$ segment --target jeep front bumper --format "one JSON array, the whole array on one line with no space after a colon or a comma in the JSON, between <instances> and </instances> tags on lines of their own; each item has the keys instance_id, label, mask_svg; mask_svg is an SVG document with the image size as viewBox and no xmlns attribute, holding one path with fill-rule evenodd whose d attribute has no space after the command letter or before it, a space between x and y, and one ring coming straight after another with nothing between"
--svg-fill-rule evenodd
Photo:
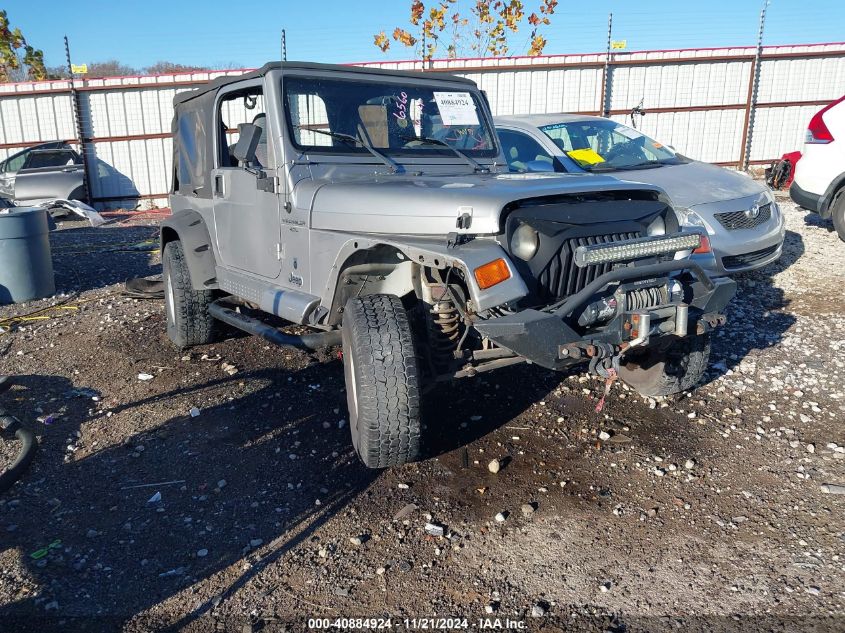
<instances>
[{"instance_id":1,"label":"jeep front bumper","mask_svg":"<svg viewBox=\"0 0 845 633\"><path fill-rule=\"evenodd\" d=\"M647 345L652 337L693 335L706 332L724 322L722 312L735 293L737 284L729 278L710 279L700 266L688 260L674 260L655 264L619 268L600 276L581 290L560 302L540 310L528 309L501 317L478 321L473 325L481 335L521 357L548 369L562 369L600 350L607 355L614 355L636 346ZM677 282L679 291L673 299L651 305L643 309L631 309L626 305L604 322L592 327L578 326L578 315L593 301L611 288L627 283L640 284L644 287L659 287L670 282L670 274L688 271L692 274L671 278L671 282Z\"/></svg>"}]
</instances>

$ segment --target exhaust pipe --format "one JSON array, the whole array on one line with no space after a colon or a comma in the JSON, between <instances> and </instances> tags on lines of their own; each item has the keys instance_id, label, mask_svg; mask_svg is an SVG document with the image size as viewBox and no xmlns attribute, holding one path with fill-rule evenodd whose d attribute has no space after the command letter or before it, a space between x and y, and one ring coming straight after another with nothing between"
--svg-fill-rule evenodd
<instances>
[{"instance_id":1,"label":"exhaust pipe","mask_svg":"<svg viewBox=\"0 0 845 633\"><path fill-rule=\"evenodd\" d=\"M291 347L302 350L313 351L327 347L341 344L341 332L337 330L299 335L289 335L252 317L247 316L232 309L232 304L224 300L217 300L209 306L209 312L212 317L250 334L258 336L274 344L284 347Z\"/></svg>"}]
</instances>

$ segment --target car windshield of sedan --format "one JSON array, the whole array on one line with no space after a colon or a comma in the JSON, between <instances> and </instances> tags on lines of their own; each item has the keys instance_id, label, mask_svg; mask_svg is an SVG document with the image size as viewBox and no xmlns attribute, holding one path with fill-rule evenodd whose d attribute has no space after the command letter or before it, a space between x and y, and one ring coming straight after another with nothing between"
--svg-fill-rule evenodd
<instances>
[{"instance_id":1,"label":"car windshield of sedan","mask_svg":"<svg viewBox=\"0 0 845 633\"><path fill-rule=\"evenodd\" d=\"M539 127L565 154L583 169L590 171L604 171L656 167L667 164L678 164L683 162L675 153L665 146L636 130L607 119L588 120L564 122Z\"/></svg>"},{"instance_id":2,"label":"car windshield of sedan","mask_svg":"<svg viewBox=\"0 0 845 633\"><path fill-rule=\"evenodd\" d=\"M284 79L284 91L290 136L296 148L312 152L349 153L367 153L367 146L390 156L455 156L455 150L472 157L495 157L498 152L491 127L475 91L421 84L411 81L404 83L373 80L346 80L289 76Z\"/></svg>"}]
</instances>

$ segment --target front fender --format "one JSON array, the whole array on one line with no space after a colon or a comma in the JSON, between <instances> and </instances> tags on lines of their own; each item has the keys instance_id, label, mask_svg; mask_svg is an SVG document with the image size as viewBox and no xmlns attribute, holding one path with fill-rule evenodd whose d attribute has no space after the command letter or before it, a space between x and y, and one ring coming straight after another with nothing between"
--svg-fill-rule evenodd
<instances>
[{"instance_id":1,"label":"front fender","mask_svg":"<svg viewBox=\"0 0 845 633\"><path fill-rule=\"evenodd\" d=\"M175 212L161 223L160 236L162 254L166 245L169 241L180 240L183 245L192 285L197 290L219 288L216 276L216 265L209 232L200 213L193 210L183 210Z\"/></svg>"},{"instance_id":2,"label":"front fender","mask_svg":"<svg viewBox=\"0 0 845 633\"><path fill-rule=\"evenodd\" d=\"M436 240L412 237L400 237L374 236L370 237L352 237L344 243L337 256L322 299L325 306L331 305L334 298L339 275L344 263L358 251L371 249L380 246L388 246L396 249L408 260L422 266L440 269L455 267L462 268L475 311L479 312L521 298L527 294L528 290L515 267L499 244L492 239L478 238L454 247L447 247L444 238ZM505 261L511 274L510 278L487 289L480 289L473 271L480 266L500 258Z\"/></svg>"}]
</instances>

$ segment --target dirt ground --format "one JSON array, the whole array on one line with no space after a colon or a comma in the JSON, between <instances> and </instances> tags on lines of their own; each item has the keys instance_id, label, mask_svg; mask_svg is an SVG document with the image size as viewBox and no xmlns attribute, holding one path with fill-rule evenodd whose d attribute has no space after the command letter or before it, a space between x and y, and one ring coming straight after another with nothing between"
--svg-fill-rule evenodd
<instances>
[{"instance_id":1,"label":"dirt ground","mask_svg":"<svg viewBox=\"0 0 845 633\"><path fill-rule=\"evenodd\" d=\"M273 348L260 340L232 334L217 344L180 353L165 339L163 302L121 297L124 278L161 272L156 257L138 249L157 232L151 222L125 222L97 229L70 222L52 236L58 287L67 294L48 300L0 308L0 320L65 301L45 319L20 321L0 338L0 372L21 376L2 404L37 432L41 446L32 468L17 485L0 497L0 624L4 630L271 631L317 627L376 628L385 621L348 621L341 618L392 618L392 628L505 628L537 630L845 630L845 496L823 493L823 484L845 484L844 246L826 225L782 199L789 230L781 262L741 277L727 326L717 335L706 382L688 396L653 402L616 385L602 414L594 410L603 385L579 374L558 375L533 367L514 367L441 389L426 402L427 461L383 472L364 469L352 452L346 420L342 366L334 349L315 356ZM427 522L443 528L443 537L426 534ZM504 463L496 475L487 469L494 457ZM0 458L8 460L16 446L4 444Z\"/></svg>"}]
</instances>

